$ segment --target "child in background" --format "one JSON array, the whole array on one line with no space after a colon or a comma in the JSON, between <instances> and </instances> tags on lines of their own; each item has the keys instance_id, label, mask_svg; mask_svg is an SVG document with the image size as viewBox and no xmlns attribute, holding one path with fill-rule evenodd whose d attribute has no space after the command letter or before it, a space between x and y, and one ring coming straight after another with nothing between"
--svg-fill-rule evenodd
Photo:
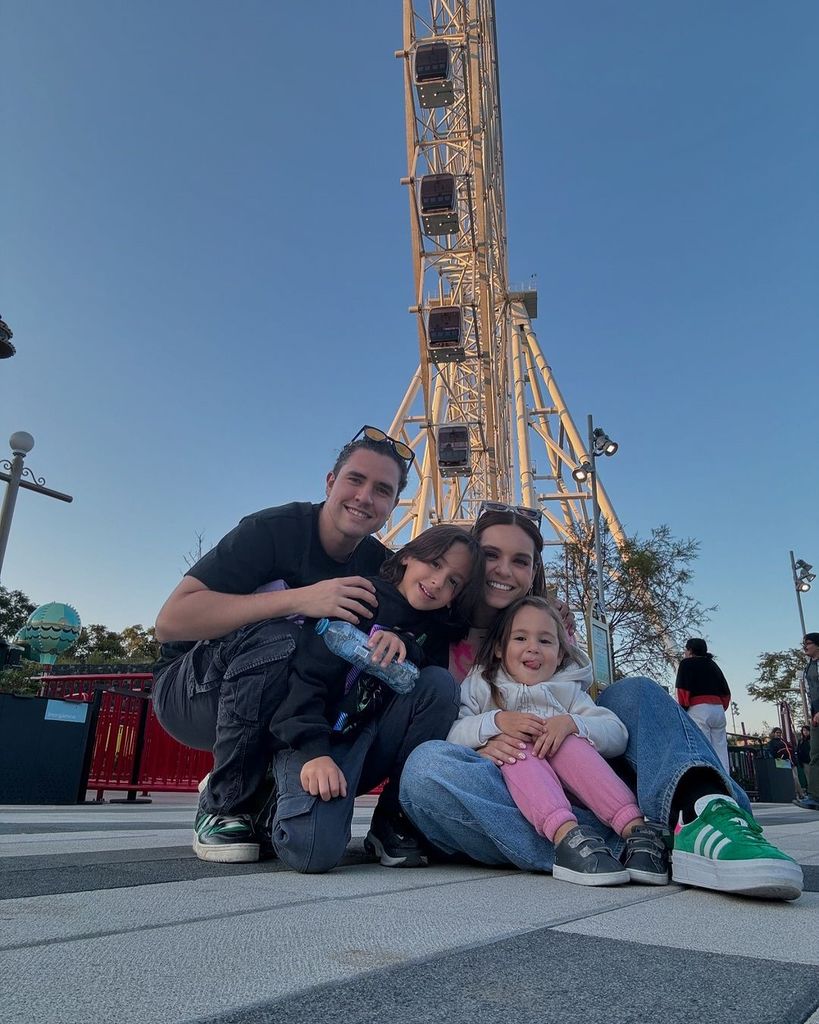
<instances>
[{"instance_id":1,"label":"child in background","mask_svg":"<svg viewBox=\"0 0 819 1024\"><path fill-rule=\"evenodd\" d=\"M523 815L544 838L555 845L553 877L583 885L616 885L631 881L657 885L668 884L668 855L660 827L646 823L633 794L603 758L622 755L629 736L617 715L593 702L586 692L593 678L589 659L570 643L559 616L542 597L525 596L513 604L496 621L479 652L476 667L462 684L459 718L450 731L448 741L477 749L500 732L526 743L525 758L513 764L499 763L510 794ZM623 863L617 860L598 837L579 825L565 792L579 798L600 819L626 840Z\"/></svg>"}]
</instances>

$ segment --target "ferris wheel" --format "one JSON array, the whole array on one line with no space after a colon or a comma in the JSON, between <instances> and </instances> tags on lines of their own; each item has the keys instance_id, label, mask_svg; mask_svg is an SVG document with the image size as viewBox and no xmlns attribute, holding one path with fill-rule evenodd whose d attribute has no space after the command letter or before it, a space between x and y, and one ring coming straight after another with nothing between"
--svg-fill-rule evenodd
<instances>
[{"instance_id":1,"label":"ferris wheel","mask_svg":"<svg viewBox=\"0 0 819 1024\"><path fill-rule=\"evenodd\" d=\"M559 545L590 534L593 483L601 512L618 547L624 542L624 532L597 474L586 473L596 438L583 438L569 411L531 324L537 313L537 293L533 283L511 286L508 278L502 132L494 0L403 0L403 48L395 54L403 60L408 174L402 181L408 192L415 299L410 309L416 320L420 361L395 415L389 433L411 445L416 455L409 486L380 537L392 546L438 522L473 522L484 499L539 509L543 515L545 544Z\"/></svg>"}]
</instances>

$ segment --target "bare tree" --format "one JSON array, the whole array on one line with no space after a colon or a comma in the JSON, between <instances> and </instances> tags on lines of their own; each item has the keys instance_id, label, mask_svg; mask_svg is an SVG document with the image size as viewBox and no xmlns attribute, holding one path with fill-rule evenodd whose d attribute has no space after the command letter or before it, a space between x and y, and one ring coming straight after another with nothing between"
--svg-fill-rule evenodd
<instances>
[{"instance_id":1,"label":"bare tree","mask_svg":"<svg viewBox=\"0 0 819 1024\"><path fill-rule=\"evenodd\" d=\"M668 526L662 525L651 530L649 538L629 537L620 551L605 527L601 539L605 606L611 634L616 677L641 673L659 680L669 680L676 669L675 651L681 652L688 637L699 632L716 607L705 607L688 593L687 588L693 577L691 565L698 555L699 542L673 537ZM590 530L577 534L574 541L565 545L563 556L546 564L547 577L561 597L567 596L570 606L586 610L597 596L593 538Z\"/></svg>"}]
</instances>

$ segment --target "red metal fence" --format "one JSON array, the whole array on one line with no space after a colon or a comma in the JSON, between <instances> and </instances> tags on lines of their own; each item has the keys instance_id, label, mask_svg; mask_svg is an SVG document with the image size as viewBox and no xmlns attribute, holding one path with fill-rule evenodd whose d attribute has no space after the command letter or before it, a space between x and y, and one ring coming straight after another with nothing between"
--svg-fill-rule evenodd
<instances>
[{"instance_id":1,"label":"red metal fence","mask_svg":"<svg viewBox=\"0 0 819 1024\"><path fill-rule=\"evenodd\" d=\"M88 779L88 789L97 789L97 800L102 800L104 790L127 790L130 798L135 798L137 792L158 791L195 792L198 783L212 768L211 752L191 749L180 744L164 731L155 716L150 698L151 675L146 673L125 674L79 675L41 678L41 696L84 701L95 707L95 737Z\"/></svg>"}]
</instances>

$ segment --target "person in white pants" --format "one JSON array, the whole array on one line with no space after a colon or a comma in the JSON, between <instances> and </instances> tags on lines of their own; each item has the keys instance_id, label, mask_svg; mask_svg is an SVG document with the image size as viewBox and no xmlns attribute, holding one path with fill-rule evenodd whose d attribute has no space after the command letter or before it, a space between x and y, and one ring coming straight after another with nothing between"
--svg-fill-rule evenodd
<instances>
[{"instance_id":1,"label":"person in white pants","mask_svg":"<svg viewBox=\"0 0 819 1024\"><path fill-rule=\"evenodd\" d=\"M676 681L677 699L711 744L727 773L729 769L725 713L730 703L731 693L724 675L711 654L704 639L691 637L686 643L684 656L679 666Z\"/></svg>"}]
</instances>

